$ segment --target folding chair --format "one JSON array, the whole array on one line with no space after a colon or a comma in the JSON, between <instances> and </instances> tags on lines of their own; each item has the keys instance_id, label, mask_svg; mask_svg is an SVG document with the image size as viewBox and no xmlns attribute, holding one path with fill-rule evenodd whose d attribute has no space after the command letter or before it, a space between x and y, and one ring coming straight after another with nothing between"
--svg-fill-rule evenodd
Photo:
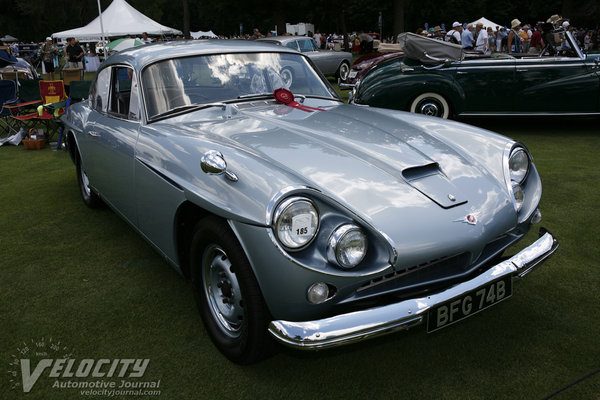
<instances>
[{"instance_id":1,"label":"folding chair","mask_svg":"<svg viewBox=\"0 0 600 400\"><path fill-rule=\"evenodd\" d=\"M2 132L11 133L17 133L13 125L13 121L11 118L12 114L10 108L6 107L11 104L13 104L17 101L16 90L16 85L14 81L10 80L0 80L0 104L2 107L0 110L0 123L2 126Z\"/></svg>"},{"instance_id":2,"label":"folding chair","mask_svg":"<svg viewBox=\"0 0 600 400\"><path fill-rule=\"evenodd\" d=\"M33 80L17 80L17 92L18 102L4 107L10 109L12 122L14 123L13 127L16 129L18 127L22 127L28 130L34 126L38 119L38 113L37 108L42 102L39 87L39 82L38 78Z\"/></svg>"},{"instance_id":3,"label":"folding chair","mask_svg":"<svg viewBox=\"0 0 600 400\"><path fill-rule=\"evenodd\" d=\"M47 107L43 106L38 107L38 114L37 119L45 124L47 129L48 135L50 138L50 125L64 113L64 109L66 97L63 81L61 79L56 81L39 81L40 94L42 99L43 105L48 105L58 103L62 103L57 107L53 107L53 112L48 112Z\"/></svg>"}]
</instances>

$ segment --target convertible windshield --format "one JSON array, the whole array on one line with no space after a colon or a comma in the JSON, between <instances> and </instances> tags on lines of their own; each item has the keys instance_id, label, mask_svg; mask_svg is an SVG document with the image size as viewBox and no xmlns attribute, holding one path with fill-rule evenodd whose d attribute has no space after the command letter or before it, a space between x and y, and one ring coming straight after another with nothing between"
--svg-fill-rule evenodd
<instances>
[{"instance_id":1,"label":"convertible windshield","mask_svg":"<svg viewBox=\"0 0 600 400\"><path fill-rule=\"evenodd\" d=\"M164 60L151 65L143 71L142 82L148 117L152 119L171 112L176 109L186 110L186 106L210 104L215 102L238 101L251 98L255 95L271 94L275 89L286 88L299 95L333 98L327 85L302 56L288 53L234 53L232 54L207 55Z\"/></svg>"}]
</instances>

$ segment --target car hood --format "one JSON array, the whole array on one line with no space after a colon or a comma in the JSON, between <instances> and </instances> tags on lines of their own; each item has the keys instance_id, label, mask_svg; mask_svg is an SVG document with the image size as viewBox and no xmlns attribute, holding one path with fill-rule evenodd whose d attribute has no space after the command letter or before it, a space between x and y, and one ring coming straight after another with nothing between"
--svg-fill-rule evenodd
<instances>
[{"instance_id":1,"label":"car hood","mask_svg":"<svg viewBox=\"0 0 600 400\"><path fill-rule=\"evenodd\" d=\"M377 110L364 107L345 105L329 105L323 111L309 112L282 105L251 106L242 104L226 117L215 119L214 114L223 111L211 110L211 117L204 122L191 116L179 119L178 127L196 136L200 130L204 135L227 144L225 148L233 148L260 161L265 171L251 171L242 166L235 167L235 155L224 154L233 171L243 180L245 174L259 174L263 176L287 176L287 185L315 188L362 220L389 236L396 242L431 249L425 236L433 231L445 230L450 234L470 215L476 217L481 224L469 230L471 235L475 229L480 233L494 226L490 234L495 235L515 223L514 211L504 183L491 170L490 165L496 165L495 170L502 168L502 152L495 148L485 150L494 155L488 165L484 165L460 146L442 138L444 131L455 131L463 125L430 118L415 117L411 114ZM272 195L282 189L281 179L273 179ZM461 240L461 235L452 234L453 240Z\"/></svg>"}]
</instances>

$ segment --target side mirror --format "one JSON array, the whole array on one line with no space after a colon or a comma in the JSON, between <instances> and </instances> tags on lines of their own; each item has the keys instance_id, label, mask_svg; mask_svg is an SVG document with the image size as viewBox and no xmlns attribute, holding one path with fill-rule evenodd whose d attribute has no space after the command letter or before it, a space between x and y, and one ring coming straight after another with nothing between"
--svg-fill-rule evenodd
<instances>
[{"instance_id":1,"label":"side mirror","mask_svg":"<svg viewBox=\"0 0 600 400\"><path fill-rule=\"evenodd\" d=\"M222 153L218 151L214 150L210 150L203 155L201 159L201 165L202 171L210 175L219 175L224 174L231 181L235 182L239 179L234 173L227 171L227 164Z\"/></svg>"}]
</instances>

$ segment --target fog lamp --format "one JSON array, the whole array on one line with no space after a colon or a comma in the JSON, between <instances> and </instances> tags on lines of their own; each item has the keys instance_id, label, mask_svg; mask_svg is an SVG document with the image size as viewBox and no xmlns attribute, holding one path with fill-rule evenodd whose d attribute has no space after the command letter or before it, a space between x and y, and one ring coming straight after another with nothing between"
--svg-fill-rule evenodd
<instances>
[{"instance_id":1,"label":"fog lamp","mask_svg":"<svg viewBox=\"0 0 600 400\"><path fill-rule=\"evenodd\" d=\"M329 297L329 288L327 284L323 282L316 282L310 286L307 292L307 297L308 301L314 304L320 304L326 301Z\"/></svg>"}]
</instances>

